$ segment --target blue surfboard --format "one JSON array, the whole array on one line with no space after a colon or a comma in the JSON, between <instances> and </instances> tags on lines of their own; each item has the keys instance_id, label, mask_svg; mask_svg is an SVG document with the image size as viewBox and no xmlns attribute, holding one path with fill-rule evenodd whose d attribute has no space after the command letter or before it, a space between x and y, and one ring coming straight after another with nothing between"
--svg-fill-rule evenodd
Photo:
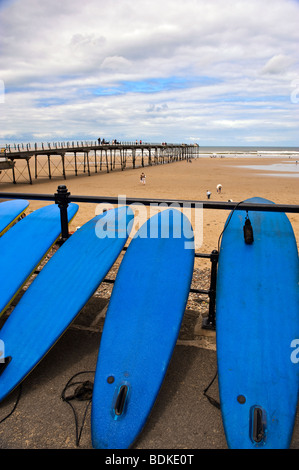
<instances>
[{"instance_id":1,"label":"blue surfboard","mask_svg":"<svg viewBox=\"0 0 299 470\"><path fill-rule=\"evenodd\" d=\"M2 236L16 221L25 211L28 206L29 206L29 202L25 200L12 200L10 201L5 201L0 204L0 236Z\"/></svg>"},{"instance_id":2,"label":"blue surfboard","mask_svg":"<svg viewBox=\"0 0 299 470\"><path fill-rule=\"evenodd\" d=\"M30 373L57 341L77 315L98 287L118 257L126 241L131 228L134 216L132 210L126 206L97 216L85 224L68 239L51 258L24 294L18 304L8 318L0 331L0 344L3 348L2 356L5 360L0 373L0 402Z\"/></svg>"},{"instance_id":3,"label":"blue surfboard","mask_svg":"<svg viewBox=\"0 0 299 470\"><path fill-rule=\"evenodd\" d=\"M93 389L91 423L93 447L103 449L123 449L131 447L144 426L159 392L176 343L188 296L193 273L194 257L194 242L192 228L188 219L179 210L169 209L152 217L139 229L127 249L117 275L106 315L100 345Z\"/></svg>"},{"instance_id":4,"label":"blue surfboard","mask_svg":"<svg viewBox=\"0 0 299 470\"><path fill-rule=\"evenodd\" d=\"M245 210L235 210L224 231L220 250L216 294L216 330L219 392L223 423L228 447L235 449L274 449L289 448L291 440L296 412L299 380L299 366L291 357L292 352L291 345L293 340L299 337L298 251L292 227L285 213L248 211L249 223ZM246 203L271 203L271 201L259 198L251 198Z\"/></svg>"},{"instance_id":5,"label":"blue surfboard","mask_svg":"<svg viewBox=\"0 0 299 470\"><path fill-rule=\"evenodd\" d=\"M32 273L55 242L59 236L61 231L60 210L56 204L52 204L36 210L21 220L7 231L0 239L0 315L4 312ZM68 205L68 220L70 221L75 215L79 206L73 203Z\"/></svg>"}]
</instances>

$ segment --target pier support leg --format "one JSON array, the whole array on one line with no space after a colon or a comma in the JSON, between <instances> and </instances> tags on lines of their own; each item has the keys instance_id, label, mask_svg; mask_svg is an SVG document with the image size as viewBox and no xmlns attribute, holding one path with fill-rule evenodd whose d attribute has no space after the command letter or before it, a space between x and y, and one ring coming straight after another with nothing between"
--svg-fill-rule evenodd
<instances>
[{"instance_id":1,"label":"pier support leg","mask_svg":"<svg viewBox=\"0 0 299 470\"><path fill-rule=\"evenodd\" d=\"M90 171L89 156L89 151L86 152L87 166L88 174L90 177Z\"/></svg>"},{"instance_id":2,"label":"pier support leg","mask_svg":"<svg viewBox=\"0 0 299 470\"><path fill-rule=\"evenodd\" d=\"M132 149L132 157L133 169L135 169L135 162L136 154L135 149Z\"/></svg>"},{"instance_id":3,"label":"pier support leg","mask_svg":"<svg viewBox=\"0 0 299 470\"><path fill-rule=\"evenodd\" d=\"M66 179L65 166L65 153L62 153L61 156L62 163L63 175L64 179Z\"/></svg>"},{"instance_id":4,"label":"pier support leg","mask_svg":"<svg viewBox=\"0 0 299 470\"><path fill-rule=\"evenodd\" d=\"M16 184L16 180L15 173L14 164L12 167L13 182L13 184ZM14 160L11 161L14 163Z\"/></svg>"},{"instance_id":5,"label":"pier support leg","mask_svg":"<svg viewBox=\"0 0 299 470\"><path fill-rule=\"evenodd\" d=\"M36 180L38 175L37 172L37 155L35 155L35 178Z\"/></svg>"},{"instance_id":6,"label":"pier support leg","mask_svg":"<svg viewBox=\"0 0 299 470\"><path fill-rule=\"evenodd\" d=\"M77 163L77 152L74 152L75 169L75 176L79 175L78 174Z\"/></svg>"},{"instance_id":7,"label":"pier support leg","mask_svg":"<svg viewBox=\"0 0 299 470\"><path fill-rule=\"evenodd\" d=\"M108 156L107 149L105 149L106 163L107 174L108 172L109 174L109 167Z\"/></svg>"},{"instance_id":8,"label":"pier support leg","mask_svg":"<svg viewBox=\"0 0 299 470\"><path fill-rule=\"evenodd\" d=\"M95 173L97 173L97 155L96 148L94 152L95 164Z\"/></svg>"},{"instance_id":9,"label":"pier support leg","mask_svg":"<svg viewBox=\"0 0 299 470\"><path fill-rule=\"evenodd\" d=\"M120 160L121 170L122 172L124 168L123 167L123 152L121 148L120 150Z\"/></svg>"},{"instance_id":10,"label":"pier support leg","mask_svg":"<svg viewBox=\"0 0 299 470\"><path fill-rule=\"evenodd\" d=\"M50 159L50 155L49 153L47 157L48 159L48 174L50 180L51 178L51 168Z\"/></svg>"},{"instance_id":11,"label":"pier support leg","mask_svg":"<svg viewBox=\"0 0 299 470\"><path fill-rule=\"evenodd\" d=\"M27 161L27 165L29 180L30 184L32 184L32 180L30 168L29 159L28 157Z\"/></svg>"}]
</instances>

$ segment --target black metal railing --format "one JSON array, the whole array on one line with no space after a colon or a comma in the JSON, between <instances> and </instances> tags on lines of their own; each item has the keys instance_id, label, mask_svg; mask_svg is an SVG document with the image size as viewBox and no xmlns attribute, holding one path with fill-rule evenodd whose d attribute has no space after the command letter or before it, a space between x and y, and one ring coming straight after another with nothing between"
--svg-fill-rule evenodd
<instances>
[{"instance_id":1,"label":"black metal railing","mask_svg":"<svg viewBox=\"0 0 299 470\"><path fill-rule=\"evenodd\" d=\"M161 199L139 198L125 198L126 205L142 204L146 206L163 204L163 208L165 208L165 204L170 206L185 207L196 209L200 208L204 209L223 210L235 210L235 209L247 211L251 210L269 212L299 213L299 205L279 204L250 203L244 202L223 202L207 201L185 200ZM60 209L61 223L61 237L60 244L63 244L69 237L67 210L68 205L72 202L79 203L108 203L112 205L123 204L123 199L117 197L89 196L72 195L65 185L59 185L55 194L42 194L22 193L0 192L0 199L19 199L47 201L52 201L56 203ZM213 250L211 254L195 253L195 257L210 259L211 263L210 286L209 290L203 289L190 288L190 292L194 293L207 295L209 298L209 309L208 316L203 319L202 328L215 330L216 324L216 292L217 270L219 251ZM104 279L103 282L114 283L114 279Z\"/></svg>"}]
</instances>

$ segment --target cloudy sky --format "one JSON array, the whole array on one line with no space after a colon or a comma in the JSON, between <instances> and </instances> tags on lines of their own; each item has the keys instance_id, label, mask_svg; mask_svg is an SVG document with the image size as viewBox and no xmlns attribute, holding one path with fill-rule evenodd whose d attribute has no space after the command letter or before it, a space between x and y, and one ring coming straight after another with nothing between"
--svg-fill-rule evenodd
<instances>
[{"instance_id":1,"label":"cloudy sky","mask_svg":"<svg viewBox=\"0 0 299 470\"><path fill-rule=\"evenodd\" d=\"M196 142L201 145L299 146L299 0L84 0L0 0L0 144L19 142L48 142L63 140L94 140L101 136L107 139L130 140L140 139L150 142Z\"/></svg>"}]
</instances>

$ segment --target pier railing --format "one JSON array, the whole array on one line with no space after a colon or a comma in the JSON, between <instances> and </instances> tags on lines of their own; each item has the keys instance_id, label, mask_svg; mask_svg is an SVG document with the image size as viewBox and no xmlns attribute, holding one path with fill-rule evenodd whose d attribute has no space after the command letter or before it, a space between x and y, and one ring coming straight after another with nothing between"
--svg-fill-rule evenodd
<instances>
[{"instance_id":1,"label":"pier railing","mask_svg":"<svg viewBox=\"0 0 299 470\"><path fill-rule=\"evenodd\" d=\"M131 141L119 141L115 140L109 141L102 139L100 143L98 140L94 141L78 140L67 141L47 142L21 143L7 144L3 148L7 154L17 152L28 151L32 151L60 149L87 148L91 148L98 147L101 145L110 145L133 146L137 145L152 146L162 146L169 145L176 146L185 145L187 144L174 143L170 144L158 142L145 142L141 140ZM196 144L192 146L197 146Z\"/></svg>"},{"instance_id":2,"label":"pier railing","mask_svg":"<svg viewBox=\"0 0 299 470\"><path fill-rule=\"evenodd\" d=\"M224 202L169 199L131 198L126 198L126 205L141 204L145 206L158 206L162 205L163 209L168 206L175 207L186 207L195 209L199 208L211 210L225 210L232 211L236 210L251 211L249 210L268 212L281 212L294 214L299 213L299 205L279 204L249 203L241 201L236 203L234 202ZM95 196L73 195L70 193L65 185L59 185L55 194L11 193L13 192L0 192L0 200L17 199L36 200L54 202L59 206L61 218L61 238L59 244L63 244L70 236L68 227L67 210L69 203L89 203L118 205L121 201L116 197ZM210 259L211 263L210 286L209 290L203 289L190 288L190 292L197 294L203 294L209 296L209 309L208 316L203 319L202 328L207 329L215 330L216 324L216 313L215 309L216 301L216 289L217 269L219 253L219 247L210 253L201 253L195 252L195 257L200 258ZM114 280L107 279L102 282L114 283Z\"/></svg>"}]
</instances>

